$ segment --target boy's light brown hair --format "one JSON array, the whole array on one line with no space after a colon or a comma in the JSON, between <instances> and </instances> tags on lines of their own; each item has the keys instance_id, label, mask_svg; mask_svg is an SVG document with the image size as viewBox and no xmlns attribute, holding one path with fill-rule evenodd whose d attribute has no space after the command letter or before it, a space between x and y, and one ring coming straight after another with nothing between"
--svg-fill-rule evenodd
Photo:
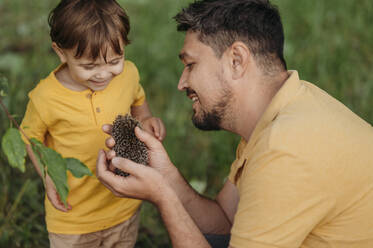
<instances>
[{"instance_id":1,"label":"boy's light brown hair","mask_svg":"<svg viewBox=\"0 0 373 248\"><path fill-rule=\"evenodd\" d=\"M56 43L62 49L76 49L75 57L80 59L83 55L95 60L99 56L103 56L106 61L107 50L109 45L116 54L123 55L123 48L120 43L123 42L123 46L130 44L128 37L130 27L129 18L123 8L114 0L63 0L49 13L48 21L50 28L50 34L52 41Z\"/></svg>"}]
</instances>

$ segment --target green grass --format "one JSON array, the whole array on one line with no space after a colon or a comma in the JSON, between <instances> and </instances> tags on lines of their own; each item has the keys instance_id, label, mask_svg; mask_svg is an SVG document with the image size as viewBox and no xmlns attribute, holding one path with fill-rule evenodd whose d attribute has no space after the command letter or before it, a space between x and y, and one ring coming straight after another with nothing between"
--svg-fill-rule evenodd
<instances>
[{"instance_id":1,"label":"green grass","mask_svg":"<svg viewBox=\"0 0 373 248\"><path fill-rule=\"evenodd\" d=\"M191 114L191 103L182 92L177 92L177 84L182 68L177 56L183 42L183 34L177 33L172 16L190 1L184 0L119 0L130 16L132 29L130 35L132 44L126 48L126 57L135 62L139 69L142 83L146 91L149 103L154 115L161 117L167 126L167 137L164 144L172 160L188 180L200 185L204 194L214 196L222 185L229 170L230 163L233 159L238 138L226 132L201 132L194 128L190 120ZM311 1L307 0L273 0L279 7L284 24L286 40L285 45L285 55L289 69L298 70L302 79L315 83L344 103L368 122L373 123L373 75L370 71L373 67L373 33L370 28L373 21L373 2L369 0L354 1L346 0ZM49 0L28 1L20 0L0 0L0 74L8 78L10 85L9 96L6 100L7 105L18 121L22 119L27 101L27 94L40 79L48 75L58 64L57 56L51 51L47 22L48 11L58 2ZM40 180L28 162L28 170L24 175L10 168L0 151L0 247L48 247L48 241L44 223L43 188ZM141 226L137 247L170 247L168 237L156 209L151 204L144 204L142 209ZM10 125L4 114L0 110L0 137Z\"/></svg>"}]
</instances>

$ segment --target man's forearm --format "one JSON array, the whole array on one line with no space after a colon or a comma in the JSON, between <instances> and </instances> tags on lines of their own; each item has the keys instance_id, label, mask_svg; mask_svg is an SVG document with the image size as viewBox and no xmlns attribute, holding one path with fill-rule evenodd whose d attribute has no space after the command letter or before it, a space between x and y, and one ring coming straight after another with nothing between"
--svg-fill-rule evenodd
<instances>
[{"instance_id":1,"label":"man's forearm","mask_svg":"<svg viewBox=\"0 0 373 248\"><path fill-rule=\"evenodd\" d=\"M226 234L230 233L231 225L229 220L223 210L216 201L207 198L197 193L182 176L179 172L176 168L169 177L169 182L172 187L186 210L192 218L198 227L203 233L216 234Z\"/></svg>"},{"instance_id":2,"label":"man's forearm","mask_svg":"<svg viewBox=\"0 0 373 248\"><path fill-rule=\"evenodd\" d=\"M192 248L197 247L201 248L210 247L210 246L196 225L183 206L180 200L174 191L171 188L167 190L167 193L163 197L161 201L156 204L160 212L165 225L167 229L172 243L172 247L177 248Z\"/></svg>"}]
</instances>

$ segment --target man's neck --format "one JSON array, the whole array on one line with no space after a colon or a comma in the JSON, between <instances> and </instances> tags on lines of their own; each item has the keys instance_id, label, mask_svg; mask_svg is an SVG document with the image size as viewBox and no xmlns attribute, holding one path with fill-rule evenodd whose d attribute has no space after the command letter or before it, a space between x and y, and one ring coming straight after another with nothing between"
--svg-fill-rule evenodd
<instances>
[{"instance_id":1,"label":"man's neck","mask_svg":"<svg viewBox=\"0 0 373 248\"><path fill-rule=\"evenodd\" d=\"M237 112L236 118L235 133L239 134L245 141L249 141L250 138L256 126L274 97L283 85L289 76L287 71L283 71L272 77L264 76L260 76L247 80L245 89L240 93L238 104L236 107Z\"/></svg>"}]
</instances>

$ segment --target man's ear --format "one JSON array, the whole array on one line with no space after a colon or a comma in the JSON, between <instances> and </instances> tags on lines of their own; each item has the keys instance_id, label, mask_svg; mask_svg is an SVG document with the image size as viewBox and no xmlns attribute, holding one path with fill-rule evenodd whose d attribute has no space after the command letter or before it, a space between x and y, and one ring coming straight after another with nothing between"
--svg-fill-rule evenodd
<instances>
[{"instance_id":1,"label":"man's ear","mask_svg":"<svg viewBox=\"0 0 373 248\"><path fill-rule=\"evenodd\" d=\"M251 59L251 55L252 55L248 47L244 43L240 41L235 41L230 48L229 54L230 58L230 67L231 65L233 79L237 79L242 77L245 73L249 65Z\"/></svg>"},{"instance_id":2,"label":"man's ear","mask_svg":"<svg viewBox=\"0 0 373 248\"><path fill-rule=\"evenodd\" d=\"M53 49L56 53L60 59L61 63L65 63L67 61L66 56L63 50L54 42L52 42L52 47Z\"/></svg>"}]
</instances>

